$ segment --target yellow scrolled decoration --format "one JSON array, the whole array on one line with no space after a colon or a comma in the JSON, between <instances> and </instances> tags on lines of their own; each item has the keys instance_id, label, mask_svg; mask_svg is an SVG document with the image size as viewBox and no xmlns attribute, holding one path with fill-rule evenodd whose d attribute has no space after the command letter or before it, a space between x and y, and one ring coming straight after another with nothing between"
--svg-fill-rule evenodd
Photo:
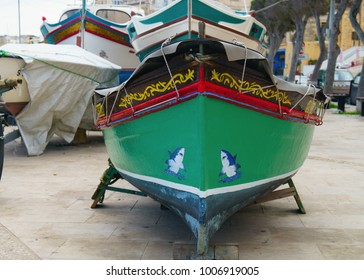
<instances>
[{"instance_id":1,"label":"yellow scrolled decoration","mask_svg":"<svg viewBox=\"0 0 364 280\"><path fill-rule=\"evenodd\" d=\"M102 105L98 103L99 104L96 104L95 108L96 114L98 118L101 118L105 116L105 111Z\"/></svg>"},{"instance_id":2,"label":"yellow scrolled decoration","mask_svg":"<svg viewBox=\"0 0 364 280\"><path fill-rule=\"evenodd\" d=\"M317 106L317 103L311 100L307 103L305 110L305 113L309 114L313 114L316 110Z\"/></svg>"},{"instance_id":3,"label":"yellow scrolled decoration","mask_svg":"<svg viewBox=\"0 0 364 280\"><path fill-rule=\"evenodd\" d=\"M54 38L54 42L57 43L62 40L78 32L79 32L81 26L81 22L77 22L73 24L60 31L56 33L55 32Z\"/></svg>"},{"instance_id":4,"label":"yellow scrolled decoration","mask_svg":"<svg viewBox=\"0 0 364 280\"><path fill-rule=\"evenodd\" d=\"M250 92L254 95L268 100L273 99L282 104L292 105L292 104L288 97L286 93L279 91L276 87L272 88L264 88L260 85L255 82L252 82L237 80L228 73L220 73L213 69L211 73L211 81L216 81L232 89L243 92L243 91Z\"/></svg>"},{"instance_id":5,"label":"yellow scrolled decoration","mask_svg":"<svg viewBox=\"0 0 364 280\"><path fill-rule=\"evenodd\" d=\"M119 108L126 108L130 106L134 101L141 101L146 100L153 96L157 93L163 93L172 90L174 87L174 85L187 83L189 81L194 81L195 70L189 69L188 68L187 73L183 74L179 73L174 75L169 81L165 82L160 81L154 84L149 85L145 88L143 92L134 93L130 93L120 98L119 105L118 103Z\"/></svg>"}]
</instances>

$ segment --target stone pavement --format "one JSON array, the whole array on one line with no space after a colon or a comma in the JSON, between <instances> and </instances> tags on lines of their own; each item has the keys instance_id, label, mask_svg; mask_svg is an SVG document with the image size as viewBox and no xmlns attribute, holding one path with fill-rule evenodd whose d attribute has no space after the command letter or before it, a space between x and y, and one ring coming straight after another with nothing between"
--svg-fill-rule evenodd
<instances>
[{"instance_id":1,"label":"stone pavement","mask_svg":"<svg viewBox=\"0 0 364 280\"><path fill-rule=\"evenodd\" d=\"M150 198L108 191L103 204L91 210L91 197L107 164L108 158L100 132L88 132L88 142L81 145L69 145L55 136L42 156L27 157L25 148L19 139L5 146L5 160L3 174L0 184L0 259L92 260L125 259L134 260L173 259L174 244L194 243L195 239L185 224L170 211L161 209L159 204ZM292 197L272 201L242 209L228 220L211 241L218 244L238 244L238 258L251 260L272 259L285 260L364 259L364 118L357 115L340 115L333 109L326 113L323 126L317 127L308 159L298 173L293 178L307 213L301 215ZM123 181L116 185L132 188L127 182Z\"/></svg>"}]
</instances>

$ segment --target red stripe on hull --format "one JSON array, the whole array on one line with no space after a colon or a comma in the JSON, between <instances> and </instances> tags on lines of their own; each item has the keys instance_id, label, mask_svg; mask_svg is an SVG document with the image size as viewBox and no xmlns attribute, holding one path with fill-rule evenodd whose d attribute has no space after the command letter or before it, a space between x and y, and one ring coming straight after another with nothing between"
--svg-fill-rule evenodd
<instances>
[{"instance_id":1,"label":"red stripe on hull","mask_svg":"<svg viewBox=\"0 0 364 280\"><path fill-rule=\"evenodd\" d=\"M278 118L283 119L295 118L299 119L303 122L307 122L317 123L320 119L314 115L308 115L307 113L279 105L266 100L235 91L206 81L200 81L178 90L179 97L178 99L176 91L173 91L140 104L132 108L128 108L113 114L109 117L102 117L97 120L97 125L101 127L105 126L109 126L109 123L118 122L125 122L138 117L167 108L195 97L200 94L207 96L207 97L219 99L229 103L256 111ZM175 97L175 102L166 103L167 101L171 101Z\"/></svg>"}]
</instances>

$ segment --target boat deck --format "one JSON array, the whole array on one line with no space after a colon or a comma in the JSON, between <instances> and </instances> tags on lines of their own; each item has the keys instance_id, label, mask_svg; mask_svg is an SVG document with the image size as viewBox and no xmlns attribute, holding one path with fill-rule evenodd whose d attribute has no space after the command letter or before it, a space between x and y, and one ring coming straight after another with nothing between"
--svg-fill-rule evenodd
<instances>
[{"instance_id":1,"label":"boat deck","mask_svg":"<svg viewBox=\"0 0 364 280\"><path fill-rule=\"evenodd\" d=\"M42 155L37 157L27 157L26 150L20 140L14 141L5 146L5 162L0 188L0 259L93 260L126 259L133 260L174 259L181 244L194 244L195 240L186 225L170 211L161 209L160 205L150 198L110 191L106 192L104 203L92 210L92 196L107 165L108 158L101 133L89 131L87 144L69 145L55 136ZM242 209L228 220L211 240L215 244L234 244L236 258L253 260L290 259L295 260L364 259L364 189L363 185L364 163L364 118L358 115L340 115L333 108L326 113L323 126L317 128L308 158L303 167L293 179L307 213L301 215L293 196L252 206ZM126 181L119 181L116 185L130 187Z\"/></svg>"}]
</instances>

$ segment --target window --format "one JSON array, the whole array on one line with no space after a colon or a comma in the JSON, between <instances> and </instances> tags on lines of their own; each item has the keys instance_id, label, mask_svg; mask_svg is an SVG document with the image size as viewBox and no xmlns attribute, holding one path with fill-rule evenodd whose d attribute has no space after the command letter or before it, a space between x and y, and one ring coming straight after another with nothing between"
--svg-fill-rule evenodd
<instances>
[{"instance_id":1,"label":"window","mask_svg":"<svg viewBox=\"0 0 364 280\"><path fill-rule=\"evenodd\" d=\"M69 10L62 14L62 16L61 16L59 21L61 22L61 21L65 20L70 17L74 15L75 14L81 10L78 9L72 9L74 10Z\"/></svg>"},{"instance_id":2,"label":"window","mask_svg":"<svg viewBox=\"0 0 364 280\"><path fill-rule=\"evenodd\" d=\"M360 82L360 75L359 75L355 78L354 82L355 84L359 84Z\"/></svg>"},{"instance_id":3,"label":"window","mask_svg":"<svg viewBox=\"0 0 364 280\"><path fill-rule=\"evenodd\" d=\"M340 80L352 80L353 78L352 74L350 72L346 71L335 71L335 79Z\"/></svg>"},{"instance_id":4,"label":"window","mask_svg":"<svg viewBox=\"0 0 364 280\"><path fill-rule=\"evenodd\" d=\"M101 9L96 12L96 15L102 18L112 22L118 23L120 24L125 23L131 19L130 15L125 12L116 10L105 9Z\"/></svg>"}]
</instances>

